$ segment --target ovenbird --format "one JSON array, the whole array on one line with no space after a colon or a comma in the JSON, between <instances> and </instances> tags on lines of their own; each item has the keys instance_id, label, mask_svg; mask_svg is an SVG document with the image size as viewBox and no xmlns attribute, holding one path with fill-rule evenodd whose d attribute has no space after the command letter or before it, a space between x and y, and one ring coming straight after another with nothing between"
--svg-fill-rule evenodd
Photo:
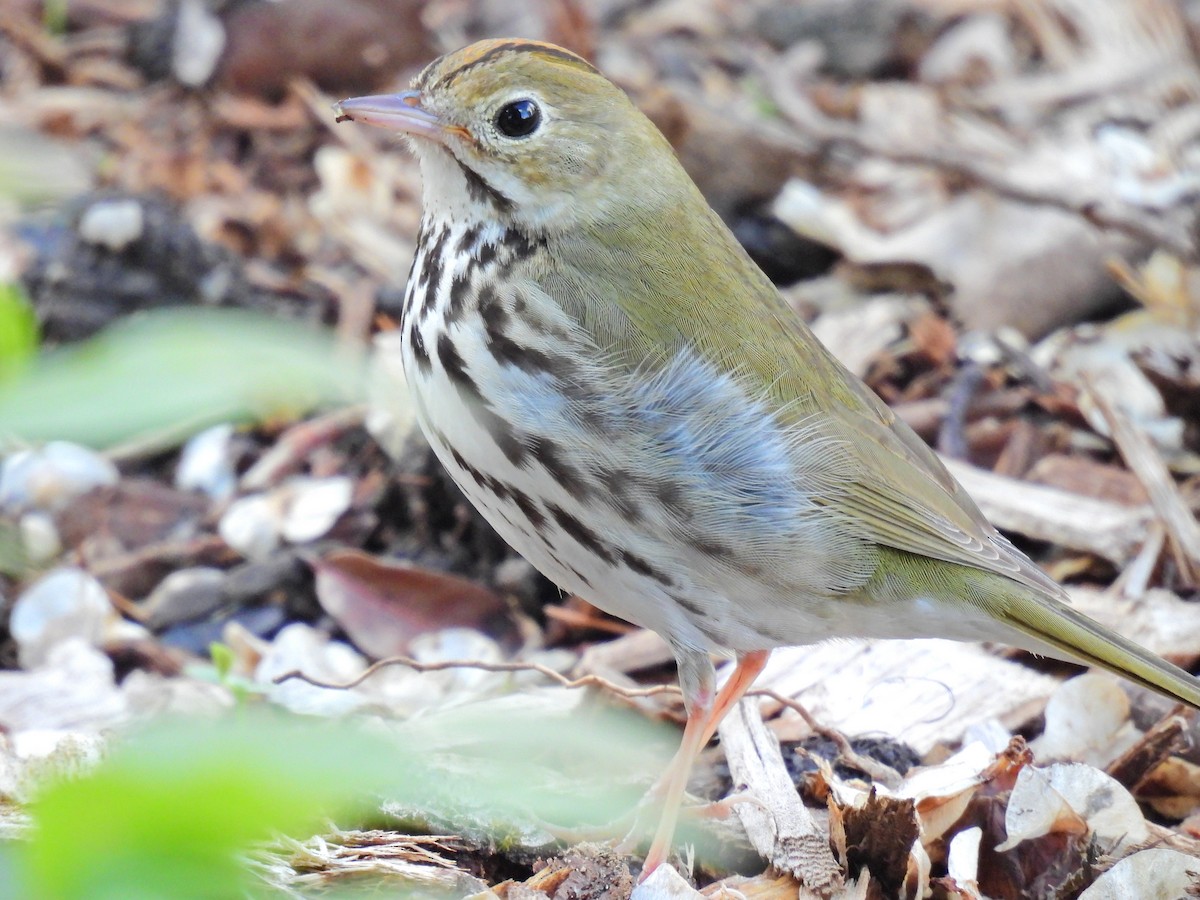
<instances>
[{"instance_id":1,"label":"ovenbird","mask_svg":"<svg viewBox=\"0 0 1200 900\"><path fill-rule=\"evenodd\" d=\"M662 135L622 92L583 58L554 45L522 40L483 41L432 62L405 93L350 99L337 105L338 117L394 129L410 137L424 180L423 218L401 319L403 362L423 431L450 475L498 532L558 586L662 635L674 649L688 717L682 744L664 783L665 807L644 871L665 859L690 766L723 717L761 670L771 649L839 636L926 637L996 641L1105 668L1198 707L1200 681L1067 607L1063 590L993 528L928 447L817 341L704 200ZM735 673L717 692L711 653L736 655Z\"/></svg>"}]
</instances>

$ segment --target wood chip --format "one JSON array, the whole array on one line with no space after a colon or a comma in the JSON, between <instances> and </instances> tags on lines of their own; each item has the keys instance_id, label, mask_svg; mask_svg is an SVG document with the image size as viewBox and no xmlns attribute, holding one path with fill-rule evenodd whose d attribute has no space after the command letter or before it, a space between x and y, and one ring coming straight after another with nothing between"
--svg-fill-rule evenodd
<instances>
[{"instance_id":1,"label":"wood chip","mask_svg":"<svg viewBox=\"0 0 1200 900\"><path fill-rule=\"evenodd\" d=\"M832 896L843 887L841 871L830 850L828 834L820 829L802 802L783 761L778 741L765 727L757 702L743 700L726 717L718 730L735 784L744 785L749 798L735 807L753 846L775 869L792 874L804 885L824 897Z\"/></svg>"},{"instance_id":2,"label":"wood chip","mask_svg":"<svg viewBox=\"0 0 1200 900\"><path fill-rule=\"evenodd\" d=\"M1112 437L1127 464L1139 478L1148 493L1152 505L1166 528L1180 568L1191 584L1200 584L1200 527L1157 448L1148 436L1136 427L1120 408L1117 400L1107 394L1099 380L1087 379L1087 388L1096 406L1108 424Z\"/></svg>"},{"instance_id":3,"label":"wood chip","mask_svg":"<svg viewBox=\"0 0 1200 900\"><path fill-rule=\"evenodd\" d=\"M939 640L882 641L844 640L806 647L777 649L755 687L770 688L801 703L816 720L851 737L862 734L885 735L904 742L923 755L940 744L956 744L970 728L996 720L1013 729L1039 711L1060 680L995 656L976 645Z\"/></svg>"}]
</instances>

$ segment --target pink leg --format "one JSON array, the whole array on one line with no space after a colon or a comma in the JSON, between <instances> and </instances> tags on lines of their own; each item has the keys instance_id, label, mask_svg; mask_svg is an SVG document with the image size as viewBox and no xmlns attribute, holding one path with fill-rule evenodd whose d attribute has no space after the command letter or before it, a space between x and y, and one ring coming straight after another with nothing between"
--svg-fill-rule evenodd
<instances>
[{"instance_id":1,"label":"pink leg","mask_svg":"<svg viewBox=\"0 0 1200 900\"><path fill-rule=\"evenodd\" d=\"M698 755L715 733L722 719L743 695L766 665L770 651L755 651L739 657L734 671L714 698L706 702L704 697L689 706L689 713L680 747L664 776L665 790L662 799L663 811L640 877L645 878L664 862L669 852L682 801L693 765Z\"/></svg>"}]
</instances>

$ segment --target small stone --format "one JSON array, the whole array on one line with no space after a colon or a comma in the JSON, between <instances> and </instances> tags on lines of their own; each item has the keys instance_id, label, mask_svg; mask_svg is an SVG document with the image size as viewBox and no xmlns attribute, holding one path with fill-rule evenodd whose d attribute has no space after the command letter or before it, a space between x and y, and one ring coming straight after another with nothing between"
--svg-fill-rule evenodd
<instances>
[{"instance_id":1,"label":"small stone","mask_svg":"<svg viewBox=\"0 0 1200 900\"><path fill-rule=\"evenodd\" d=\"M54 646L70 638L80 638L92 645L98 645L103 638L106 622L113 614L108 595L103 586L91 575L78 568L62 567L44 576L24 591L14 603L9 625L10 633L17 643L21 665L27 669L36 667L45 661Z\"/></svg>"},{"instance_id":2,"label":"small stone","mask_svg":"<svg viewBox=\"0 0 1200 900\"><path fill-rule=\"evenodd\" d=\"M352 712L370 703L372 698L362 689L345 690L319 687L294 678L276 683L275 678L288 672L299 670L317 679L331 683L346 682L358 676L366 666L366 660L348 645L338 641L330 641L326 635L304 624L294 623L282 629L266 650L255 673L255 681L266 687L272 701L294 712L306 715L337 716Z\"/></svg>"},{"instance_id":3,"label":"small stone","mask_svg":"<svg viewBox=\"0 0 1200 900\"><path fill-rule=\"evenodd\" d=\"M165 577L144 601L142 607L147 616L147 625L154 630L159 630L181 623L202 619L217 611L226 602L223 590L226 575L224 571L213 567L194 567L173 572Z\"/></svg>"},{"instance_id":4,"label":"small stone","mask_svg":"<svg viewBox=\"0 0 1200 900\"><path fill-rule=\"evenodd\" d=\"M0 509L10 512L33 508L54 511L62 508L74 498L99 487L117 485L120 473L112 462L89 448L63 441L53 441L37 449L16 451L5 458L0 466Z\"/></svg>"},{"instance_id":5,"label":"small stone","mask_svg":"<svg viewBox=\"0 0 1200 900\"><path fill-rule=\"evenodd\" d=\"M114 252L119 252L143 236L145 225L144 210L138 201L131 199L113 199L93 202L81 215L78 227L79 236L87 243L104 247Z\"/></svg>"},{"instance_id":6,"label":"small stone","mask_svg":"<svg viewBox=\"0 0 1200 900\"><path fill-rule=\"evenodd\" d=\"M27 563L36 567L45 565L58 556L62 551L61 539L52 517L46 512L35 510L23 514L19 521L21 539Z\"/></svg>"},{"instance_id":7,"label":"small stone","mask_svg":"<svg viewBox=\"0 0 1200 900\"><path fill-rule=\"evenodd\" d=\"M172 68L175 77L183 84L190 87L198 87L206 83L216 70L227 41L225 29L221 22L206 6L202 0L184 0L179 4L173 43Z\"/></svg>"},{"instance_id":8,"label":"small stone","mask_svg":"<svg viewBox=\"0 0 1200 900\"><path fill-rule=\"evenodd\" d=\"M292 494L282 524L282 535L289 543L305 543L322 537L350 507L353 497L353 481L345 475L321 479L305 478L290 479L283 487Z\"/></svg>"},{"instance_id":9,"label":"small stone","mask_svg":"<svg viewBox=\"0 0 1200 900\"><path fill-rule=\"evenodd\" d=\"M237 477L234 469L232 455L232 440L235 432L232 424L221 424L207 429L192 437L183 447L175 476L175 486L182 490L197 490L217 500L225 500L232 496L237 486Z\"/></svg>"},{"instance_id":10,"label":"small stone","mask_svg":"<svg viewBox=\"0 0 1200 900\"><path fill-rule=\"evenodd\" d=\"M232 503L218 522L218 532L228 545L247 559L263 559L279 546L282 513L279 503L271 496L264 494L254 494L239 499Z\"/></svg>"},{"instance_id":11,"label":"small stone","mask_svg":"<svg viewBox=\"0 0 1200 900\"><path fill-rule=\"evenodd\" d=\"M232 604L241 605L256 602L272 591L284 590L290 593L312 582L307 568L291 551L286 550L273 553L264 559L248 561L225 571L224 594Z\"/></svg>"},{"instance_id":12,"label":"small stone","mask_svg":"<svg viewBox=\"0 0 1200 900\"><path fill-rule=\"evenodd\" d=\"M228 544L248 559L257 560L265 559L284 540L290 543L306 543L322 537L350 507L353 497L353 481L344 475L326 478L294 477L269 493L249 495L232 503L220 520L218 531Z\"/></svg>"}]
</instances>

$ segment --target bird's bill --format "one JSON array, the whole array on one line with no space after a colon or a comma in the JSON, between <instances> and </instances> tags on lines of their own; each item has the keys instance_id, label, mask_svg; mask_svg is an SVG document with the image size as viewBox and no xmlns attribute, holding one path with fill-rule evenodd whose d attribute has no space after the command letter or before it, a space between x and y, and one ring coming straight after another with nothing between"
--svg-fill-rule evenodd
<instances>
[{"instance_id":1,"label":"bird's bill","mask_svg":"<svg viewBox=\"0 0 1200 900\"><path fill-rule=\"evenodd\" d=\"M396 130L406 134L438 141L442 140L446 127L437 116L423 108L420 91L408 91L397 94L377 95L346 99L334 105L337 122L348 120Z\"/></svg>"}]
</instances>

